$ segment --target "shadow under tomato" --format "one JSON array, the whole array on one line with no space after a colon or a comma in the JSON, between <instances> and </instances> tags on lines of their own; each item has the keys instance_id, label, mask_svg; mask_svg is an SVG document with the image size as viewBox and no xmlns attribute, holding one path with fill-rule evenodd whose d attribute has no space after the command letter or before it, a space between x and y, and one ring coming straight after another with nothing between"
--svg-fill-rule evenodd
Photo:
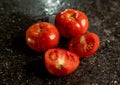
<instances>
[{"instance_id":1,"label":"shadow under tomato","mask_svg":"<svg viewBox=\"0 0 120 85\"><path fill-rule=\"evenodd\" d=\"M14 52L19 53L25 53L25 50L29 47L26 46L25 37L25 32L30 25L36 22L34 19L29 16L25 15L21 13L15 12L16 13L11 13L10 16L10 20L12 21L8 22L10 24L10 28L13 28L10 30L11 32L12 37L11 35L12 46L11 47Z\"/></svg>"},{"instance_id":2,"label":"shadow under tomato","mask_svg":"<svg viewBox=\"0 0 120 85\"><path fill-rule=\"evenodd\" d=\"M30 76L35 76L39 78L44 80L48 79L52 80L53 79L59 79L60 77L55 76L49 73L46 68L45 66L44 59L44 55L45 54L41 55L35 58L32 57L30 58L29 59L25 68L26 68L26 72L28 79L32 77Z\"/></svg>"},{"instance_id":3,"label":"shadow under tomato","mask_svg":"<svg viewBox=\"0 0 120 85\"><path fill-rule=\"evenodd\" d=\"M43 60L44 61L43 59L39 60L41 59L38 60L38 59L35 60L31 61L27 63L26 68L27 72L27 76L29 76L33 74L38 77L42 78L46 77L47 74L48 76L47 70L45 68Z\"/></svg>"},{"instance_id":4,"label":"shadow under tomato","mask_svg":"<svg viewBox=\"0 0 120 85\"><path fill-rule=\"evenodd\" d=\"M60 48L68 49L68 44L70 40L71 39L67 39L61 36L60 35L60 39L57 47Z\"/></svg>"},{"instance_id":5,"label":"shadow under tomato","mask_svg":"<svg viewBox=\"0 0 120 85\"><path fill-rule=\"evenodd\" d=\"M23 35L17 35L14 39L12 43L12 49L13 49L15 53L23 55L27 56L26 57L26 58L30 58L31 57L41 55L39 53L31 49L27 44L25 40L25 36Z\"/></svg>"},{"instance_id":6,"label":"shadow under tomato","mask_svg":"<svg viewBox=\"0 0 120 85\"><path fill-rule=\"evenodd\" d=\"M48 73L48 72L45 66L44 61L44 53L39 53L29 48L25 42L24 37L22 36L17 36L15 39L14 43L13 41L14 46L14 50L15 48L18 54L25 55L26 56L23 61L26 61L26 65L24 67L25 71L26 69L26 74L28 79L32 77L33 76L35 76L41 79L50 78L52 78L52 75Z\"/></svg>"}]
</instances>

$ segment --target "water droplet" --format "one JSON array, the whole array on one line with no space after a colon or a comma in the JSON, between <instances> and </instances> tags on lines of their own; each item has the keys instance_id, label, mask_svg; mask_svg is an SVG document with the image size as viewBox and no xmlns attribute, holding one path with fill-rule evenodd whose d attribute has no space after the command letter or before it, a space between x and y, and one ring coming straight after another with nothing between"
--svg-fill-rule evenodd
<instances>
[{"instance_id":1,"label":"water droplet","mask_svg":"<svg viewBox=\"0 0 120 85\"><path fill-rule=\"evenodd\" d=\"M85 19L82 19L81 23L83 27L84 27L86 23Z\"/></svg>"},{"instance_id":2,"label":"water droplet","mask_svg":"<svg viewBox=\"0 0 120 85\"><path fill-rule=\"evenodd\" d=\"M29 38L27 39L29 43L33 43L34 45L35 41L33 39Z\"/></svg>"},{"instance_id":3,"label":"water droplet","mask_svg":"<svg viewBox=\"0 0 120 85\"><path fill-rule=\"evenodd\" d=\"M50 37L51 40L55 39L55 35L53 33Z\"/></svg>"}]
</instances>

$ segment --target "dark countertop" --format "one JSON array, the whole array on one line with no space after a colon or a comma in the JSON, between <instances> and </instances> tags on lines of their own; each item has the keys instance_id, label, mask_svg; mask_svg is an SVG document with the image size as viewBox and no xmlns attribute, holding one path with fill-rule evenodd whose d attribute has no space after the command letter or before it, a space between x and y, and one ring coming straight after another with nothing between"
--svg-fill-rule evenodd
<instances>
[{"instance_id":1,"label":"dark countertop","mask_svg":"<svg viewBox=\"0 0 120 85\"><path fill-rule=\"evenodd\" d=\"M0 0L0 85L120 85L120 0ZM88 17L90 22L89 31L95 32L95 33L99 35L101 41L100 46L98 50L94 55L89 58L81 60L81 64L75 72L68 76L62 77L56 77L49 74L46 70L44 66L43 58L43 54L40 54L33 51L26 45L25 40L25 32L28 27L32 24L39 21L47 21L53 23L54 23L54 18L56 13L66 8L73 8L81 10L86 13ZM67 42L60 44L61 47L66 47L66 45L62 45L68 42L66 41ZM65 39L61 39L60 42L65 41Z\"/></svg>"}]
</instances>

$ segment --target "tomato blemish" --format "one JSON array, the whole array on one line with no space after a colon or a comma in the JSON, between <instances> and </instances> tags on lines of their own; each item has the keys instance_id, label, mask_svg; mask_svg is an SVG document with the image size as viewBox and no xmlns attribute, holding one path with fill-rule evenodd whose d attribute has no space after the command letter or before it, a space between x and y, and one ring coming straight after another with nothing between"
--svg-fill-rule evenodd
<instances>
[{"instance_id":1,"label":"tomato blemish","mask_svg":"<svg viewBox=\"0 0 120 85\"><path fill-rule=\"evenodd\" d=\"M52 52L52 54L51 52L49 57L52 61L57 60L57 56L56 52Z\"/></svg>"}]
</instances>

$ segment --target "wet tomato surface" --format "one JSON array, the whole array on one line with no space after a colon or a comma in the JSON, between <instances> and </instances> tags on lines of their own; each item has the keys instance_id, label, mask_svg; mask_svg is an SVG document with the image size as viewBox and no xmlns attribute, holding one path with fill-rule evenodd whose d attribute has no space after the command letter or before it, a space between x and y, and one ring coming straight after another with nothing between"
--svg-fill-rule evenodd
<instances>
[{"instance_id":1,"label":"wet tomato surface","mask_svg":"<svg viewBox=\"0 0 120 85\"><path fill-rule=\"evenodd\" d=\"M34 50L40 52L45 52L47 49L55 47L58 43L59 41L59 33L57 29L53 24L46 22L40 22L36 23L32 25L27 29L26 34L26 41L29 47Z\"/></svg>"},{"instance_id":2,"label":"wet tomato surface","mask_svg":"<svg viewBox=\"0 0 120 85\"><path fill-rule=\"evenodd\" d=\"M66 38L71 38L77 35L79 35L83 34L87 31L89 23L88 19L89 18L85 15L86 14L81 11L73 9L66 9L62 11L56 15L55 20L55 24L59 31L62 36Z\"/></svg>"}]
</instances>

